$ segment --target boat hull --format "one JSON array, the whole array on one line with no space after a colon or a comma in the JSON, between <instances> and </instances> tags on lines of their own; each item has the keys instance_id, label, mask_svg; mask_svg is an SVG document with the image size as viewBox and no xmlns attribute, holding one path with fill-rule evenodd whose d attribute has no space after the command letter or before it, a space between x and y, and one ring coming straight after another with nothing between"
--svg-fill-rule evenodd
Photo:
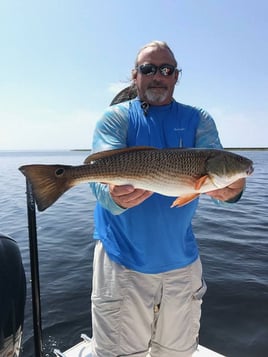
<instances>
[{"instance_id":1,"label":"boat hull","mask_svg":"<svg viewBox=\"0 0 268 357\"><path fill-rule=\"evenodd\" d=\"M61 354L58 350L54 351L55 355L61 357L92 357L92 348L91 341L86 335L86 338L84 334L80 336L85 339L81 342L75 345ZM193 357L222 357L224 356L220 354L200 345L198 345L198 349L197 350L193 355Z\"/></svg>"}]
</instances>

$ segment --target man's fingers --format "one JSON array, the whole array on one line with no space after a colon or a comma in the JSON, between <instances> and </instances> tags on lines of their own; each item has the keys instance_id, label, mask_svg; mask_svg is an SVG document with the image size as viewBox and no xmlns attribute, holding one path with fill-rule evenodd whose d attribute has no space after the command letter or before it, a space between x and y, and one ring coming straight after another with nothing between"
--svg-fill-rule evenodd
<instances>
[{"instance_id":1,"label":"man's fingers","mask_svg":"<svg viewBox=\"0 0 268 357\"><path fill-rule=\"evenodd\" d=\"M109 185L109 188L111 196L114 197L112 196L118 197L126 195L135 191L135 188L133 186L129 185L115 186L117 185Z\"/></svg>"},{"instance_id":2,"label":"man's fingers","mask_svg":"<svg viewBox=\"0 0 268 357\"><path fill-rule=\"evenodd\" d=\"M110 192L111 196L116 203L123 208L130 208L136 206L141 203L145 200L152 195L152 192L146 190L140 189L136 189L133 187L129 185L119 186L110 185Z\"/></svg>"}]
</instances>

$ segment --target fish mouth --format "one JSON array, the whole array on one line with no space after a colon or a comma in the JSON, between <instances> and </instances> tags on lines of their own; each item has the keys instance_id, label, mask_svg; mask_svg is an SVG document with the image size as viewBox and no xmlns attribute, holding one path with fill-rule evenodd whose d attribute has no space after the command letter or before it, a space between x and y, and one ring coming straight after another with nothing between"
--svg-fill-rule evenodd
<instances>
[{"instance_id":1,"label":"fish mouth","mask_svg":"<svg viewBox=\"0 0 268 357\"><path fill-rule=\"evenodd\" d=\"M254 172L254 168L255 167L251 166L246 170L246 174L249 176Z\"/></svg>"}]
</instances>

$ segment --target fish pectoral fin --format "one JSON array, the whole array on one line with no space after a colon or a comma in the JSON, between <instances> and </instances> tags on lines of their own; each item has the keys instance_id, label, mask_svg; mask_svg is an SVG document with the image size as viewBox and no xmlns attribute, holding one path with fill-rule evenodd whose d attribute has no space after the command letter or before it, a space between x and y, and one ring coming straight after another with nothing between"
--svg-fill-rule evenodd
<instances>
[{"instance_id":1,"label":"fish pectoral fin","mask_svg":"<svg viewBox=\"0 0 268 357\"><path fill-rule=\"evenodd\" d=\"M208 175L205 175L201 177L195 182L195 190L200 190L200 189L205 182L209 177Z\"/></svg>"},{"instance_id":2,"label":"fish pectoral fin","mask_svg":"<svg viewBox=\"0 0 268 357\"><path fill-rule=\"evenodd\" d=\"M192 193L194 194L190 194L179 197L172 203L171 208L179 206L178 207L184 206L184 205L189 203L195 199L199 196L199 193Z\"/></svg>"}]
</instances>

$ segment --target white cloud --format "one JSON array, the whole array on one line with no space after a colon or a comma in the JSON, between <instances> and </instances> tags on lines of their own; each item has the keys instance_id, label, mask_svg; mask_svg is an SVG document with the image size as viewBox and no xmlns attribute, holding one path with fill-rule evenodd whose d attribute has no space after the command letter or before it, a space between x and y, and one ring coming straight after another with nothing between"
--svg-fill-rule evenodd
<instances>
[{"instance_id":1,"label":"white cloud","mask_svg":"<svg viewBox=\"0 0 268 357\"><path fill-rule=\"evenodd\" d=\"M93 131L97 121L103 112L77 110L69 112L50 110L28 110L11 109L0 112L0 150L14 150L79 149L91 149ZM233 112L212 107L207 109L215 120L219 131L220 137L224 147L268 147L267 139L268 125L267 117L268 113L262 112ZM110 85L110 89L117 93L124 87L123 83L115 83Z\"/></svg>"},{"instance_id":2,"label":"white cloud","mask_svg":"<svg viewBox=\"0 0 268 357\"><path fill-rule=\"evenodd\" d=\"M1 127L0 140L0 150L23 150L32 149L36 150L51 149L84 149L91 148L92 137L96 122L101 115L97 112L77 111L69 113L60 113L53 111L38 111L23 113L14 112L8 112L0 113L0 123Z\"/></svg>"},{"instance_id":3,"label":"white cloud","mask_svg":"<svg viewBox=\"0 0 268 357\"><path fill-rule=\"evenodd\" d=\"M93 132L97 121L100 117L104 108L99 111L95 111L75 110L67 112L63 110L51 110L47 108L38 107L38 102L19 101L16 96L12 102L8 98L4 101L6 104L0 112L0 150L25 150L84 149L91 148ZM129 84L125 82L117 82L109 84L108 91L114 96ZM22 95L17 97L22 99Z\"/></svg>"},{"instance_id":4,"label":"white cloud","mask_svg":"<svg viewBox=\"0 0 268 357\"><path fill-rule=\"evenodd\" d=\"M261 111L255 112L228 112L219 108L210 108L209 112L214 118L218 128L222 143L226 147L268 147L267 137L268 127L268 123L266 119L268 113L262 112Z\"/></svg>"}]
</instances>

